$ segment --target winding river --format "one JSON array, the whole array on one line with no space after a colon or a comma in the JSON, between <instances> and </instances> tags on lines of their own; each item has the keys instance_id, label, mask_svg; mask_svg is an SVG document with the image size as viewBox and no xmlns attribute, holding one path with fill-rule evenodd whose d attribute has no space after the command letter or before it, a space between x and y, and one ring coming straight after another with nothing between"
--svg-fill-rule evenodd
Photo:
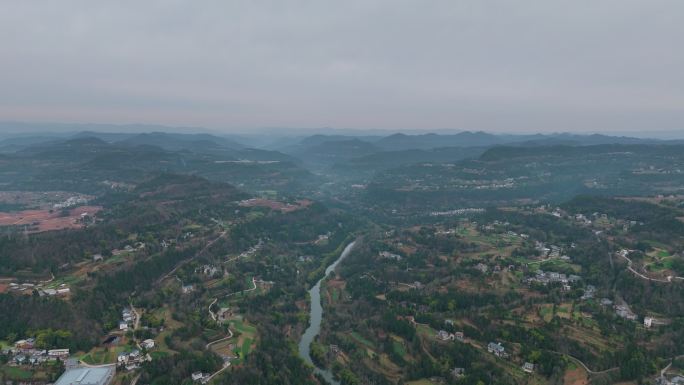
<instances>
[{"instance_id":1,"label":"winding river","mask_svg":"<svg viewBox=\"0 0 684 385\"><path fill-rule=\"evenodd\" d=\"M322 282L352 250L356 243L356 240L347 245L341 254L339 258L326 268L324 277L319 280L309 291L311 303L310 310L310 325L305 331L301 338L298 348L300 357L313 366L315 373L319 374L329 383L335 385L339 385L339 382L334 379L331 371L317 367L312 361L310 353L310 346L312 342L319 333L322 319L323 311L320 295L320 287Z\"/></svg>"}]
</instances>

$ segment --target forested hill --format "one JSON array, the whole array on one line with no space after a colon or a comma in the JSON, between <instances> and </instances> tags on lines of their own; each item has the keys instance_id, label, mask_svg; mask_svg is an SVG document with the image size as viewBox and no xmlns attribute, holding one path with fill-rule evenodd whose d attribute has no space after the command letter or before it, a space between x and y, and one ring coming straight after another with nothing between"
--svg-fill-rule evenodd
<instances>
[{"instance_id":1,"label":"forested hill","mask_svg":"<svg viewBox=\"0 0 684 385\"><path fill-rule=\"evenodd\" d=\"M113 249L121 249L132 243L124 234L156 234L157 242L164 236L174 240L179 237L185 224L193 222L200 210L217 210L228 212L237 200L249 197L249 195L228 184L212 182L196 176L162 174L142 183L132 191L107 195L96 201L106 207L99 213L97 225L81 229L53 231L39 233L27 238L19 234L10 235L0 238L0 274L9 274L17 270L28 269L35 274L49 277L50 270L55 273L62 267L78 263L96 254L111 255ZM145 252L154 252L157 248L153 247Z\"/></svg>"},{"instance_id":2,"label":"forested hill","mask_svg":"<svg viewBox=\"0 0 684 385\"><path fill-rule=\"evenodd\" d=\"M234 148L218 145L206 145L199 142L161 140L158 144L146 137L136 142L133 137L122 143L110 143L96 137L80 137L73 139L52 141L34 144L17 152L5 154L0 161L0 181L7 189L36 191L45 190L72 191L93 194L103 194L115 183L137 184L155 173L166 172L202 176L212 180L226 182L241 186L248 190L272 190L290 193L300 191L308 185L317 181L311 173L299 166L297 159L275 151L241 148Z\"/></svg>"},{"instance_id":3,"label":"forested hill","mask_svg":"<svg viewBox=\"0 0 684 385\"><path fill-rule=\"evenodd\" d=\"M642 156L651 156L666 157L670 156L681 157L684 152L684 145L680 144L598 144L600 145L578 146L562 145L540 146L498 146L490 148L481 155L479 159L483 161L507 161L518 158L551 157L576 157L585 155L608 154L612 154Z\"/></svg>"}]
</instances>

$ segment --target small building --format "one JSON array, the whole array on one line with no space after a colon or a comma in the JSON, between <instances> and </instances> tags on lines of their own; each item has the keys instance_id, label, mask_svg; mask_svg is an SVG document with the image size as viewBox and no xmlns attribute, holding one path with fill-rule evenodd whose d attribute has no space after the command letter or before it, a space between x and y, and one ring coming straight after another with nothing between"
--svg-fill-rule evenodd
<instances>
[{"instance_id":1,"label":"small building","mask_svg":"<svg viewBox=\"0 0 684 385\"><path fill-rule=\"evenodd\" d=\"M44 294L49 296L53 296L57 295L57 290L55 289L44 289L43 292Z\"/></svg>"},{"instance_id":2,"label":"small building","mask_svg":"<svg viewBox=\"0 0 684 385\"><path fill-rule=\"evenodd\" d=\"M644 326L647 328L651 328L653 324L654 318L650 317L645 317L644 320Z\"/></svg>"},{"instance_id":3,"label":"small building","mask_svg":"<svg viewBox=\"0 0 684 385\"><path fill-rule=\"evenodd\" d=\"M193 381L199 381L203 379L204 375L202 372L195 372L191 374L191 377Z\"/></svg>"},{"instance_id":4,"label":"small building","mask_svg":"<svg viewBox=\"0 0 684 385\"><path fill-rule=\"evenodd\" d=\"M35 340L32 338L28 338L30 339L16 341L14 346L18 349L22 350L26 350L33 349Z\"/></svg>"},{"instance_id":5,"label":"small building","mask_svg":"<svg viewBox=\"0 0 684 385\"><path fill-rule=\"evenodd\" d=\"M183 285L182 288L182 292L183 294L187 294L192 292L194 291L194 287L191 283L190 285Z\"/></svg>"},{"instance_id":6,"label":"small building","mask_svg":"<svg viewBox=\"0 0 684 385\"><path fill-rule=\"evenodd\" d=\"M66 287L64 288L57 289L57 294L60 295L66 295L70 293L70 288Z\"/></svg>"},{"instance_id":7,"label":"small building","mask_svg":"<svg viewBox=\"0 0 684 385\"><path fill-rule=\"evenodd\" d=\"M529 362L525 362L522 367L523 371L527 372L528 373L533 373L534 371L535 366L534 364Z\"/></svg>"},{"instance_id":8,"label":"small building","mask_svg":"<svg viewBox=\"0 0 684 385\"><path fill-rule=\"evenodd\" d=\"M104 260L103 256L100 254L94 254L92 258L93 260L93 262L99 262Z\"/></svg>"},{"instance_id":9,"label":"small building","mask_svg":"<svg viewBox=\"0 0 684 385\"><path fill-rule=\"evenodd\" d=\"M452 342L455 338L455 335L452 333L448 333L447 331L443 330L439 330L437 334L436 333L436 338L442 341L447 341L451 340Z\"/></svg>"},{"instance_id":10,"label":"small building","mask_svg":"<svg viewBox=\"0 0 684 385\"><path fill-rule=\"evenodd\" d=\"M505 348L503 347L501 343L490 342L488 345L488 352L493 354L497 356L498 357L506 357L507 355L505 352Z\"/></svg>"},{"instance_id":11,"label":"small building","mask_svg":"<svg viewBox=\"0 0 684 385\"><path fill-rule=\"evenodd\" d=\"M456 340L463 342L464 340L464 332L460 331L458 331L454 333Z\"/></svg>"},{"instance_id":12,"label":"small building","mask_svg":"<svg viewBox=\"0 0 684 385\"><path fill-rule=\"evenodd\" d=\"M383 252L379 252L379 256L383 258L388 259L399 261L400 261L402 260L402 256L392 253L388 251L381 251Z\"/></svg>"},{"instance_id":13,"label":"small building","mask_svg":"<svg viewBox=\"0 0 684 385\"><path fill-rule=\"evenodd\" d=\"M51 349L53 350L48 350L47 355L50 357L54 357L60 359L65 359L69 357L70 351L69 349Z\"/></svg>"},{"instance_id":14,"label":"small building","mask_svg":"<svg viewBox=\"0 0 684 385\"><path fill-rule=\"evenodd\" d=\"M128 330L129 326L127 322L123 321L119 322L119 330L126 331Z\"/></svg>"},{"instance_id":15,"label":"small building","mask_svg":"<svg viewBox=\"0 0 684 385\"><path fill-rule=\"evenodd\" d=\"M634 321L635 320L637 319L637 315L632 312L630 308L626 305L615 305L614 308L616 313L619 317Z\"/></svg>"},{"instance_id":16,"label":"small building","mask_svg":"<svg viewBox=\"0 0 684 385\"><path fill-rule=\"evenodd\" d=\"M465 369L463 368L458 367L453 369L452 368L451 374L453 377L458 378L463 377L465 374Z\"/></svg>"},{"instance_id":17,"label":"small building","mask_svg":"<svg viewBox=\"0 0 684 385\"><path fill-rule=\"evenodd\" d=\"M153 349L155 346L155 341L152 339L146 339L141 344L143 348L148 349L146 350Z\"/></svg>"}]
</instances>

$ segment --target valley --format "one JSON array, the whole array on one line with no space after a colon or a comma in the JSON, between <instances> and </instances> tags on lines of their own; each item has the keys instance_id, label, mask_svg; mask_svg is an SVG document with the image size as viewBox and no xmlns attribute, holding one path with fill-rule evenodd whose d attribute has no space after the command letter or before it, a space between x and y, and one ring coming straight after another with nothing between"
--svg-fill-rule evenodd
<instances>
[{"instance_id":1,"label":"valley","mask_svg":"<svg viewBox=\"0 0 684 385\"><path fill-rule=\"evenodd\" d=\"M447 135L319 136L292 139L279 148L256 149L240 144L239 139L205 135L151 133L137 135L82 133L59 139L13 142L0 155L0 359L1 381L44 383L74 369L101 368L115 384L453 384L634 384L672 382L684 374L684 191L682 143L676 142L583 136L499 136L481 133Z\"/></svg>"}]
</instances>

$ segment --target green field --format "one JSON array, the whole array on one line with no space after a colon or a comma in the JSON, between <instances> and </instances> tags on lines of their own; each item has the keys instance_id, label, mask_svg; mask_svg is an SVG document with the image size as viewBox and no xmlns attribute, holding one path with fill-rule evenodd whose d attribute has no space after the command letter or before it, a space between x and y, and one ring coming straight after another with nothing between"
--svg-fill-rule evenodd
<instances>
[{"instance_id":1,"label":"green field","mask_svg":"<svg viewBox=\"0 0 684 385\"><path fill-rule=\"evenodd\" d=\"M656 248L655 250L647 254L649 258L644 261L646 266L647 270L651 271L658 272L665 270L671 270L673 262L675 257L670 254L666 249Z\"/></svg>"},{"instance_id":2,"label":"green field","mask_svg":"<svg viewBox=\"0 0 684 385\"><path fill-rule=\"evenodd\" d=\"M22 368L6 366L0 369L5 375L8 379L17 380L29 380L34 376L32 371L22 369Z\"/></svg>"},{"instance_id":3,"label":"green field","mask_svg":"<svg viewBox=\"0 0 684 385\"><path fill-rule=\"evenodd\" d=\"M45 288L52 289L57 289L60 285L65 284L68 286L72 286L78 283L78 282L82 281L82 277L72 276L74 275L70 275L62 277L56 279L48 284L45 285Z\"/></svg>"},{"instance_id":4,"label":"green field","mask_svg":"<svg viewBox=\"0 0 684 385\"><path fill-rule=\"evenodd\" d=\"M249 334L253 335L256 334L257 330L256 328L250 325L247 325L240 320L233 320L229 323L234 329L241 333L245 334Z\"/></svg>"},{"instance_id":5,"label":"green field","mask_svg":"<svg viewBox=\"0 0 684 385\"><path fill-rule=\"evenodd\" d=\"M553 271L571 271L575 273L581 272L581 267L578 265L572 264L562 260L558 259L554 259L541 263L540 267L542 270Z\"/></svg>"},{"instance_id":6,"label":"green field","mask_svg":"<svg viewBox=\"0 0 684 385\"><path fill-rule=\"evenodd\" d=\"M165 351L154 351L149 353L151 357L153 360L158 359L160 359L166 357L170 355L171 354Z\"/></svg>"},{"instance_id":7,"label":"green field","mask_svg":"<svg viewBox=\"0 0 684 385\"><path fill-rule=\"evenodd\" d=\"M395 340L392 345L393 351L398 355L402 357L405 357L407 353L405 348L403 344L400 342Z\"/></svg>"},{"instance_id":8,"label":"green field","mask_svg":"<svg viewBox=\"0 0 684 385\"><path fill-rule=\"evenodd\" d=\"M375 345L370 341L366 339L358 333L356 332L352 332L351 335L354 339L372 349L375 349Z\"/></svg>"},{"instance_id":9,"label":"green field","mask_svg":"<svg viewBox=\"0 0 684 385\"><path fill-rule=\"evenodd\" d=\"M125 351L129 351L133 349L132 347L124 346L118 346L113 349L106 350L99 348L94 349L80 358L80 360L88 364L93 365L98 365L112 363L116 363L118 354Z\"/></svg>"},{"instance_id":10,"label":"green field","mask_svg":"<svg viewBox=\"0 0 684 385\"><path fill-rule=\"evenodd\" d=\"M249 353L251 348L252 341L253 340L249 338L245 338L241 347L242 357L246 357Z\"/></svg>"},{"instance_id":11,"label":"green field","mask_svg":"<svg viewBox=\"0 0 684 385\"><path fill-rule=\"evenodd\" d=\"M408 382L405 384L410 385L434 385L434 383L427 379L420 379L422 380L417 380Z\"/></svg>"}]
</instances>

